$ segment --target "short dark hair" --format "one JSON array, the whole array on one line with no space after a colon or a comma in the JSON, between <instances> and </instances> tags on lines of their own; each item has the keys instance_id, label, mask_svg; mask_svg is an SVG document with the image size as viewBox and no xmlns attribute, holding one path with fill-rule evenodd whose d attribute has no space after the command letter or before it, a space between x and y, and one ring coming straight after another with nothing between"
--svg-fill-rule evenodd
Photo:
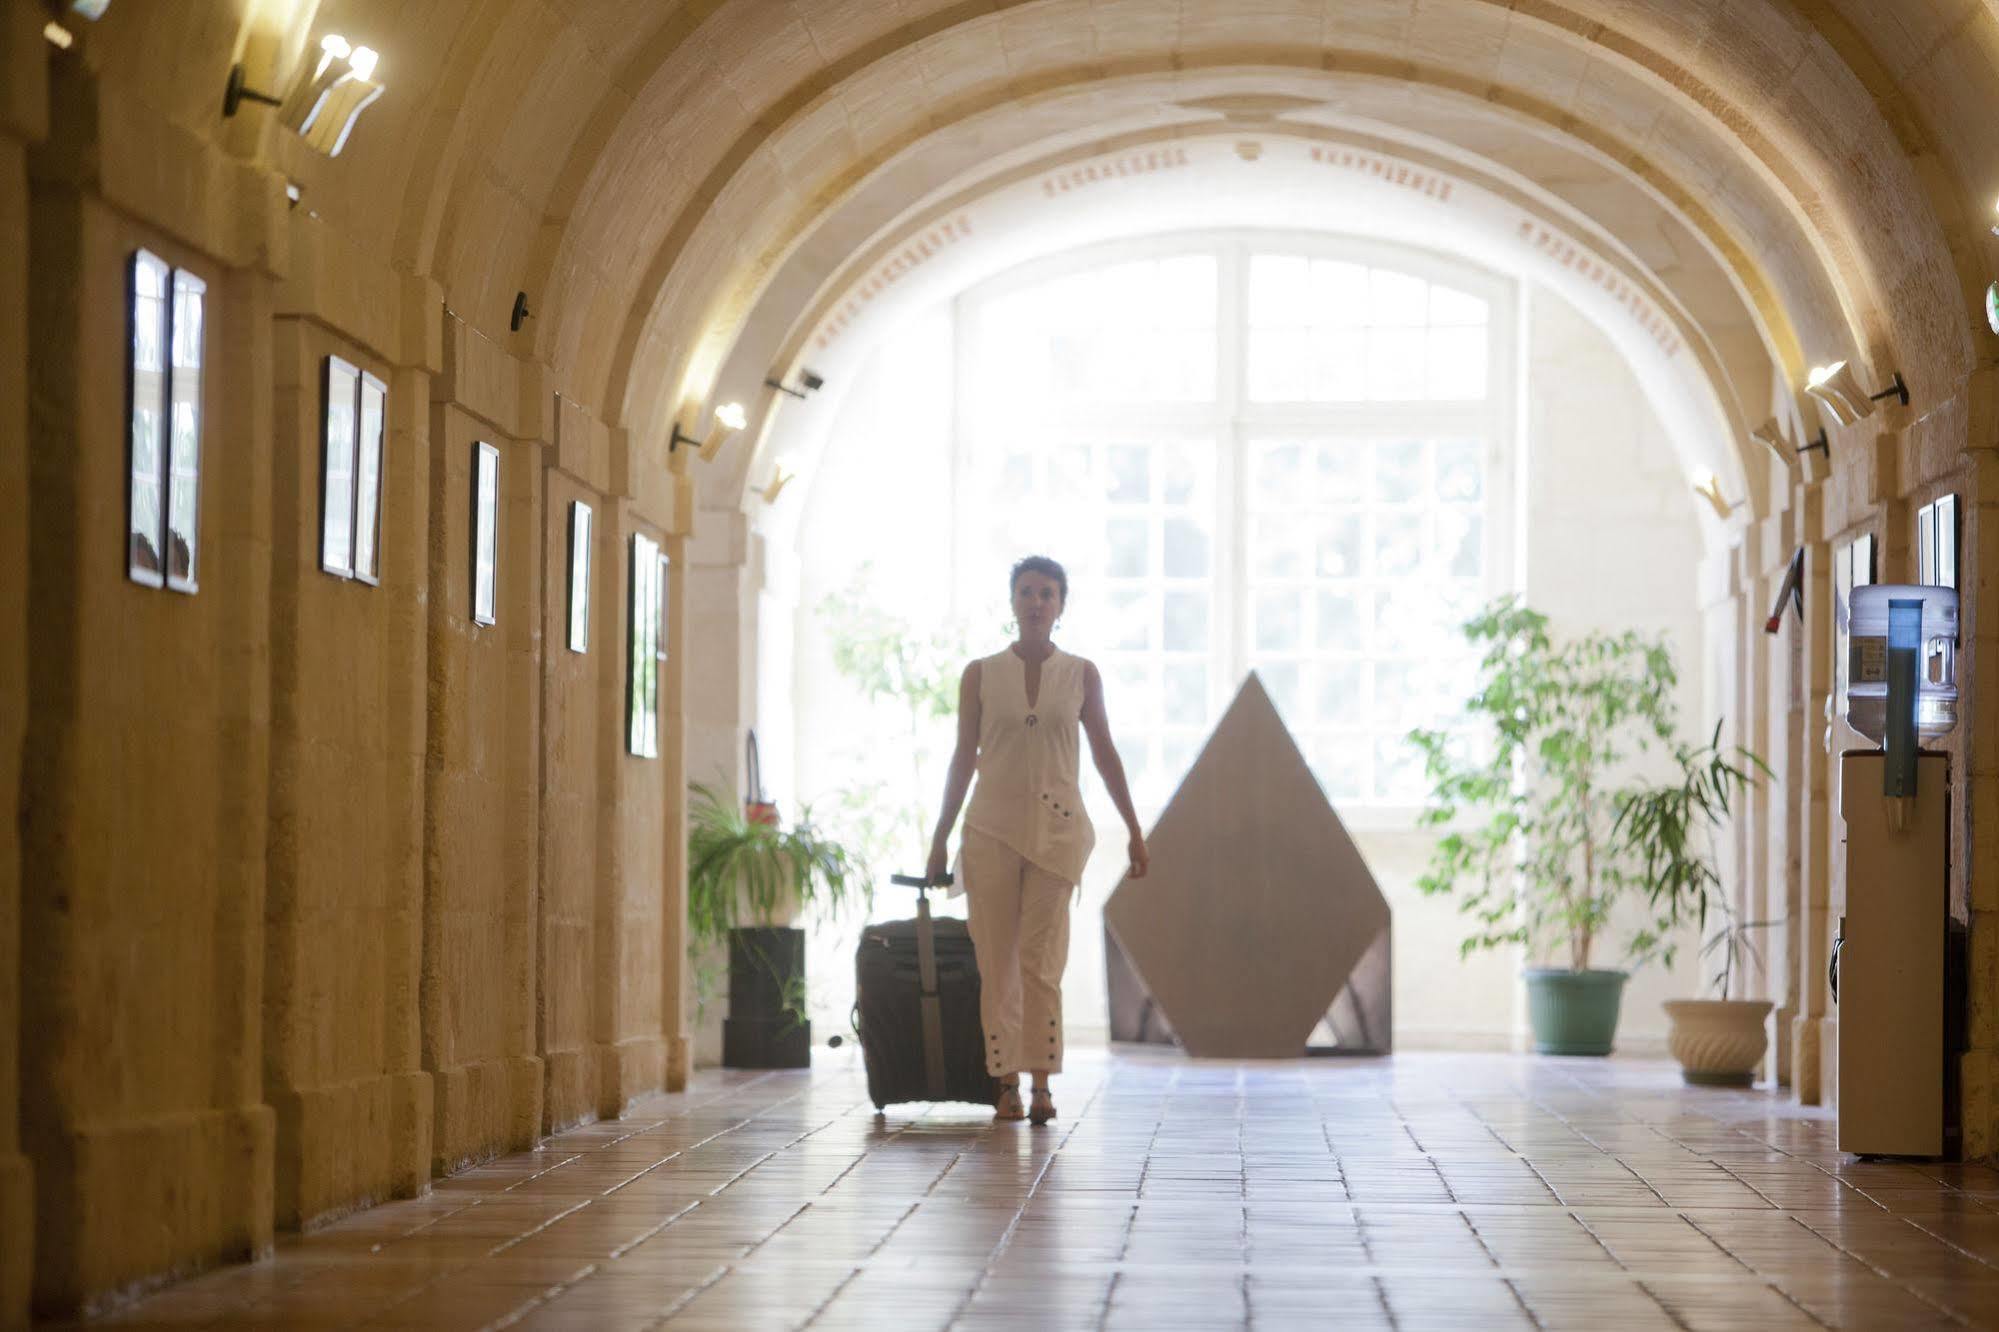
<instances>
[{"instance_id":1,"label":"short dark hair","mask_svg":"<svg viewBox=\"0 0 1999 1332\"><path fill-rule=\"evenodd\" d=\"M1021 559L1012 566L1009 586L1010 594L1015 591L1022 576L1029 573L1040 574L1056 582L1065 605L1068 592L1068 582L1066 572L1061 564L1046 556L1032 555Z\"/></svg>"}]
</instances>

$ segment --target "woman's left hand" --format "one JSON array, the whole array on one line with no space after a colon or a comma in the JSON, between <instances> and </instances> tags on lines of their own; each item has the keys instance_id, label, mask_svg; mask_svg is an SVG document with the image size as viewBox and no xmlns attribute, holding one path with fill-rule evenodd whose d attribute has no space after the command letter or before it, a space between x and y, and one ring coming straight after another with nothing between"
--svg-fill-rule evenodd
<instances>
[{"instance_id":1,"label":"woman's left hand","mask_svg":"<svg viewBox=\"0 0 1999 1332\"><path fill-rule=\"evenodd\" d=\"M1128 848L1129 869L1128 878L1137 879L1145 877L1149 866L1149 857L1143 834L1134 832L1130 838Z\"/></svg>"}]
</instances>

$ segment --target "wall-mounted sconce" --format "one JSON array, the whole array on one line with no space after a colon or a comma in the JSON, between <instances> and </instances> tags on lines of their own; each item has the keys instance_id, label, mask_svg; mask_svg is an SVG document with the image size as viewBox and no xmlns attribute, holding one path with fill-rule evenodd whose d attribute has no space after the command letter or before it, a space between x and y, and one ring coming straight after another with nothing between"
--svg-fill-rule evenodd
<instances>
[{"instance_id":1,"label":"wall-mounted sconce","mask_svg":"<svg viewBox=\"0 0 1999 1332\"><path fill-rule=\"evenodd\" d=\"M525 291L518 291L510 312L510 331L518 332L526 319L532 316L532 312L528 306Z\"/></svg>"},{"instance_id":2,"label":"wall-mounted sconce","mask_svg":"<svg viewBox=\"0 0 1999 1332\"><path fill-rule=\"evenodd\" d=\"M793 388L774 376L767 377L764 382L768 386L795 397L803 399L823 386L824 381L822 377L810 369L801 368L799 374L800 388Z\"/></svg>"},{"instance_id":3,"label":"wall-mounted sconce","mask_svg":"<svg viewBox=\"0 0 1999 1332\"><path fill-rule=\"evenodd\" d=\"M669 441L669 453L683 444L693 447L704 462L712 462L718 455L728 438L746 426L746 414L740 403L731 402L718 407L714 414L714 424L708 439L704 442L683 433L677 422L673 426Z\"/></svg>"},{"instance_id":4,"label":"wall-mounted sconce","mask_svg":"<svg viewBox=\"0 0 1999 1332\"><path fill-rule=\"evenodd\" d=\"M1702 496L1711 506L1720 520L1726 521L1739 505L1726 501L1721 490L1718 476L1711 472L1707 472L1700 475L1696 480L1693 487L1696 493Z\"/></svg>"},{"instance_id":5,"label":"wall-mounted sconce","mask_svg":"<svg viewBox=\"0 0 1999 1332\"><path fill-rule=\"evenodd\" d=\"M1788 444L1781 426L1774 417L1751 430L1751 437L1762 443L1788 468L1796 470L1798 463L1797 454Z\"/></svg>"},{"instance_id":6,"label":"wall-mounted sconce","mask_svg":"<svg viewBox=\"0 0 1999 1332\"><path fill-rule=\"evenodd\" d=\"M1767 446L1786 466L1795 470L1803 453L1817 451L1829 456L1829 441L1826 431L1822 428L1813 440L1794 448L1789 443L1779 423L1773 418L1752 430L1751 436Z\"/></svg>"},{"instance_id":7,"label":"wall-mounted sconce","mask_svg":"<svg viewBox=\"0 0 1999 1332\"><path fill-rule=\"evenodd\" d=\"M299 134L314 151L337 157L363 110L381 95L385 88L372 80L379 54L367 46L354 47L340 34L329 34L321 39L319 60L309 78L302 77L284 98L248 87L241 63L231 68L225 91L224 116L233 117L246 99L280 108L279 121Z\"/></svg>"},{"instance_id":8,"label":"wall-mounted sconce","mask_svg":"<svg viewBox=\"0 0 1999 1332\"><path fill-rule=\"evenodd\" d=\"M780 467L774 467L771 480L757 492L766 503L775 504L783 490L795 478Z\"/></svg>"},{"instance_id":9,"label":"wall-mounted sconce","mask_svg":"<svg viewBox=\"0 0 1999 1332\"><path fill-rule=\"evenodd\" d=\"M1824 404L1841 425L1850 425L1872 414L1875 402L1894 395L1905 407L1910 401L1910 395L1902 377L1897 371L1889 388L1870 394L1864 389L1848 362L1840 361L1812 369L1806 388L1807 392Z\"/></svg>"}]
</instances>

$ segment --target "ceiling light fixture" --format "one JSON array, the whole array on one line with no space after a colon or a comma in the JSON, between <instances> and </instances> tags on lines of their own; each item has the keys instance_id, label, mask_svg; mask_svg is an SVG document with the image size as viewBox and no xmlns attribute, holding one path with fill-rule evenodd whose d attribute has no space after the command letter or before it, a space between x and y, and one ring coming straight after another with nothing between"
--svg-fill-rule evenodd
<instances>
[{"instance_id":1,"label":"ceiling light fixture","mask_svg":"<svg viewBox=\"0 0 1999 1332\"><path fill-rule=\"evenodd\" d=\"M669 453L674 452L682 443L693 447L704 462L713 462L730 437L746 427L746 412L740 403L730 402L718 407L714 414L714 424L708 439L704 442L682 432L677 422L673 425L669 440Z\"/></svg>"},{"instance_id":2,"label":"ceiling light fixture","mask_svg":"<svg viewBox=\"0 0 1999 1332\"><path fill-rule=\"evenodd\" d=\"M1851 425L1873 413L1874 403L1891 396L1899 398L1902 405L1907 406L1910 401L1909 391L1900 373L1895 371L1890 387L1871 394L1865 391L1848 361L1839 361L1812 369L1805 390L1825 405L1840 425Z\"/></svg>"},{"instance_id":3,"label":"ceiling light fixture","mask_svg":"<svg viewBox=\"0 0 1999 1332\"><path fill-rule=\"evenodd\" d=\"M341 34L327 34L320 42L320 58L308 78L302 73L289 94L281 97L249 87L240 62L231 69L225 89L224 116L233 117L247 100L280 108L279 121L299 134L311 148L328 156L338 156L363 111L383 94L384 87L373 79L380 58L377 52L366 46L354 46Z\"/></svg>"}]
</instances>

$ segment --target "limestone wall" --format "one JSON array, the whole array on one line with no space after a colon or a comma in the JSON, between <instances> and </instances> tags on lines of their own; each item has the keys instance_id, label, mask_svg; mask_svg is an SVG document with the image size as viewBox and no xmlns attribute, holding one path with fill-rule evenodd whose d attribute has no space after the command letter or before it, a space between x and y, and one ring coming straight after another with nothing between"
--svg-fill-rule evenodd
<instances>
[{"instance_id":1,"label":"limestone wall","mask_svg":"<svg viewBox=\"0 0 1999 1332\"><path fill-rule=\"evenodd\" d=\"M69 283L36 282L31 307L30 567L29 617L34 627L22 804L25 959L23 1019L24 1141L37 1169L38 1292L57 1303L198 1263L254 1254L270 1243L273 1118L259 1087L268 675L269 477L263 418L270 402L258 276L235 274L206 251L107 206L89 182L44 171L36 180L29 259L37 273L70 275ZM210 289L199 595L182 595L131 583L125 570L124 317L127 263L141 245L204 276Z\"/></svg>"},{"instance_id":2,"label":"limestone wall","mask_svg":"<svg viewBox=\"0 0 1999 1332\"><path fill-rule=\"evenodd\" d=\"M0 348L7 435L33 446L0 450L1 614L18 626L0 657L0 793L22 812L0 894L0 1324L24 1309L30 1270L38 1307L68 1312L209 1264L264 1252L278 1230L426 1188L433 1175L535 1141L546 1129L612 1113L685 1076L678 987L680 737L677 659L664 684L658 759L625 750L629 535L642 530L677 555L687 519L683 484L654 443L640 447L563 393L552 369L469 329L434 282L394 270L306 209L286 208L279 177L244 170L42 41L39 21L0 50L51 70L57 137L37 146L38 122L0 116L0 223L25 240L0 260ZM125 572L128 270L141 246L207 281L197 591L142 587ZM328 355L348 360L388 384L377 586L321 569L324 375ZM480 440L501 450L496 622L472 621L472 449ZM589 651L567 650L568 502L582 499L596 515Z\"/></svg>"},{"instance_id":3,"label":"limestone wall","mask_svg":"<svg viewBox=\"0 0 1999 1332\"><path fill-rule=\"evenodd\" d=\"M28 587L28 404L29 370L28 253L25 244L0 245L0 802L0 811L19 809L21 743L26 721L29 650ZM34 1241L31 1167L21 1148L19 1129L20 936L21 860L17 820L0 817L0 1324L17 1317L27 1307ZM29 211L28 150L45 130L46 91L39 37L24 6L0 9L0 237L26 237Z\"/></svg>"}]
</instances>

